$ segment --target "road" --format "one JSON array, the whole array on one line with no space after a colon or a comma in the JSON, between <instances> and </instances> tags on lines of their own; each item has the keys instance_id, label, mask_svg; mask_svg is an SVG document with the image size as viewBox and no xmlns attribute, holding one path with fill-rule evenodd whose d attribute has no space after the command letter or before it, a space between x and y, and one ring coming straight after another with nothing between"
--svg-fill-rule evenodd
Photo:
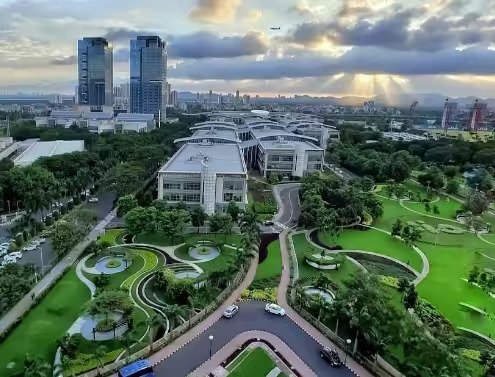
<instances>
[{"instance_id":1,"label":"road","mask_svg":"<svg viewBox=\"0 0 495 377\"><path fill-rule=\"evenodd\" d=\"M336 175L340 178L346 181L352 180L353 179L358 178L358 176L350 171L342 167L337 167L337 166L333 164L329 164L325 163L325 168L329 169L330 170Z\"/></svg>"},{"instance_id":2,"label":"road","mask_svg":"<svg viewBox=\"0 0 495 377\"><path fill-rule=\"evenodd\" d=\"M349 369L345 368L333 369L320 357L319 353L321 346L288 317L280 317L264 312L265 303L254 301L240 303L239 313L231 319L221 319L196 338L164 360L155 367L156 374L161 377L172 376L186 376L209 358L209 336L213 334L212 353L216 352L240 333L251 330L258 330L265 331L277 336L291 349L298 355L301 360L319 376L340 377L350 377L355 375Z\"/></svg>"},{"instance_id":3,"label":"road","mask_svg":"<svg viewBox=\"0 0 495 377\"><path fill-rule=\"evenodd\" d=\"M37 266L43 274L51 268L56 261L56 254L53 252L49 238L46 243L42 245L42 251L40 246L32 251L23 252L23 257L17 263L24 265L29 264L33 264ZM96 195L95 196L99 198L99 203L84 203L84 208L90 209L95 211L97 216L97 222L103 220L107 214L111 211L115 197L115 194L107 192ZM6 240L1 242L7 242L11 239L10 231L10 227L4 226L0 226L0 237L4 237ZM43 271L41 271L42 265L42 260L41 253L43 253ZM38 213L38 217L40 218L42 214Z\"/></svg>"},{"instance_id":4,"label":"road","mask_svg":"<svg viewBox=\"0 0 495 377\"><path fill-rule=\"evenodd\" d=\"M286 184L282 185L279 185L275 192L275 194L282 203L282 212L278 214L278 218L276 220L277 223L282 225L282 227L286 229L291 228L296 225L299 218L301 212L299 202L299 192L300 184Z\"/></svg>"}]
</instances>

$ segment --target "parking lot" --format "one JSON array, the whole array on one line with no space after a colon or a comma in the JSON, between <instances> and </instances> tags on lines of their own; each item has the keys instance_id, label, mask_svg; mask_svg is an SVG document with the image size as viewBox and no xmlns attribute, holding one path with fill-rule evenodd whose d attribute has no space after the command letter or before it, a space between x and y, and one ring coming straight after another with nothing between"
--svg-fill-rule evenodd
<instances>
[{"instance_id":1,"label":"parking lot","mask_svg":"<svg viewBox=\"0 0 495 377\"><path fill-rule=\"evenodd\" d=\"M20 251L20 258L15 257L16 261L15 262L23 265L28 264L34 264L41 270L43 265L43 274L50 270L52 266L56 263L57 257L53 249L49 238L48 237L44 243L37 244L35 239L31 240L23 246L23 247ZM90 202L85 203L84 208L95 210L98 220L98 221L102 220L112 208L113 202L115 195L111 193L103 193L96 195L98 198L98 202L88 203ZM2 254L1 244L8 244L12 238L10 231L11 225L0 226L0 266L6 256ZM37 213L36 217L41 219L41 213ZM27 248L26 250L21 250Z\"/></svg>"}]
</instances>

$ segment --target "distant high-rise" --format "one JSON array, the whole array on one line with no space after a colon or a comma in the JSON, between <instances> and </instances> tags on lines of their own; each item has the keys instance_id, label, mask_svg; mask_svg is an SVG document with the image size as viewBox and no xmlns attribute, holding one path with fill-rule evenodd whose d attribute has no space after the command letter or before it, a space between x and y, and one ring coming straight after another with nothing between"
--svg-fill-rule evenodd
<instances>
[{"instance_id":1,"label":"distant high-rise","mask_svg":"<svg viewBox=\"0 0 495 377\"><path fill-rule=\"evenodd\" d=\"M236 94L235 99L237 105L239 103L240 99L240 94L238 89L236 92Z\"/></svg>"},{"instance_id":2,"label":"distant high-rise","mask_svg":"<svg viewBox=\"0 0 495 377\"><path fill-rule=\"evenodd\" d=\"M112 94L113 88L113 50L105 38L97 37L95 38L84 38L78 41L78 75L79 79L78 92L78 104L83 105L88 105L92 107L113 106L113 98Z\"/></svg>"},{"instance_id":3,"label":"distant high-rise","mask_svg":"<svg viewBox=\"0 0 495 377\"><path fill-rule=\"evenodd\" d=\"M138 36L137 38L130 41L130 113L145 113L158 115L161 110L165 116L167 101L167 84L166 80L167 66L167 58L166 43L162 41L160 37L156 36Z\"/></svg>"}]
</instances>

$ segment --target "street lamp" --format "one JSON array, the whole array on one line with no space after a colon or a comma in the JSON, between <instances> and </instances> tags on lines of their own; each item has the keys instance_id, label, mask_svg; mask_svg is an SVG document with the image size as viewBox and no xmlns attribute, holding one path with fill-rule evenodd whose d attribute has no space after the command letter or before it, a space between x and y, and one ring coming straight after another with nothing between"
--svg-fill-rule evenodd
<instances>
[{"instance_id":1,"label":"street lamp","mask_svg":"<svg viewBox=\"0 0 495 377\"><path fill-rule=\"evenodd\" d=\"M209 356L210 360L212 356L212 342L214 337L212 336L214 335L210 335L209 338Z\"/></svg>"},{"instance_id":2,"label":"street lamp","mask_svg":"<svg viewBox=\"0 0 495 377\"><path fill-rule=\"evenodd\" d=\"M346 340L345 357L344 364L346 364L348 352L349 352L349 347L352 341L349 338L347 339Z\"/></svg>"}]
</instances>

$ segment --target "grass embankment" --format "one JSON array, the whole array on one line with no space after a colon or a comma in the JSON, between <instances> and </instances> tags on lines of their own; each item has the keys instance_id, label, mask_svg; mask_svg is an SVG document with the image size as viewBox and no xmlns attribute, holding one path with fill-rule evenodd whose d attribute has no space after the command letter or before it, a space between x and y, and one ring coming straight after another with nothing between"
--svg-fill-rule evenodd
<instances>
[{"instance_id":1,"label":"grass embankment","mask_svg":"<svg viewBox=\"0 0 495 377\"><path fill-rule=\"evenodd\" d=\"M260 348L253 348L255 349L243 351L227 368L230 377L264 377L277 366L267 353L267 352ZM276 375L279 377L285 376L282 372Z\"/></svg>"}]
</instances>

